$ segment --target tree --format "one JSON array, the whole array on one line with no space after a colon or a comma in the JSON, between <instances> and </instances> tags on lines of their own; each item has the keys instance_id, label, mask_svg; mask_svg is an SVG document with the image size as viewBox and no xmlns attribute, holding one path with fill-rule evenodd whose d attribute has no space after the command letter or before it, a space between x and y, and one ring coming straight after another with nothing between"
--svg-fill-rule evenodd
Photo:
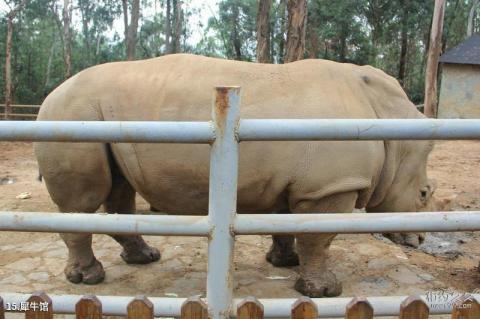
<instances>
[{"instance_id":1,"label":"tree","mask_svg":"<svg viewBox=\"0 0 480 319\"><path fill-rule=\"evenodd\" d=\"M167 52L162 50L166 43L164 38L161 36L165 34L165 29L164 16L161 14L157 14L151 19L145 19L142 24L140 30L138 42L139 42L139 48L142 50L140 54L141 58L150 58L158 56Z\"/></svg>"},{"instance_id":2,"label":"tree","mask_svg":"<svg viewBox=\"0 0 480 319\"><path fill-rule=\"evenodd\" d=\"M137 34L138 24L140 12L140 5L139 0L132 0L130 19L130 23L128 17L128 0L122 0L122 5L124 17L124 26L126 54L127 60L135 60L136 54Z\"/></svg>"},{"instance_id":3,"label":"tree","mask_svg":"<svg viewBox=\"0 0 480 319\"><path fill-rule=\"evenodd\" d=\"M435 8L432 23L430 39L430 46L428 54L427 66L425 78L425 95L424 112L427 117L436 117L437 113L437 86L438 64L442 43L441 45L443 25L445 10L445 0L435 0Z\"/></svg>"},{"instance_id":4,"label":"tree","mask_svg":"<svg viewBox=\"0 0 480 319\"><path fill-rule=\"evenodd\" d=\"M320 49L318 29L321 24L321 18L318 11L311 7L315 6L313 4L308 10L308 22L306 32L306 49L309 58L313 59L318 58L320 53Z\"/></svg>"},{"instance_id":5,"label":"tree","mask_svg":"<svg viewBox=\"0 0 480 319\"><path fill-rule=\"evenodd\" d=\"M184 33L184 13L182 7L182 0L167 0L166 3L165 35L165 54L178 53L182 51L181 44L181 40Z\"/></svg>"},{"instance_id":6,"label":"tree","mask_svg":"<svg viewBox=\"0 0 480 319\"><path fill-rule=\"evenodd\" d=\"M370 62L372 48L370 35L365 28L366 19L364 16L364 1L352 0L346 0L334 2L327 0L319 0L315 1L310 1L308 5L308 17L306 46L310 57L318 57L343 62L350 62L358 64L365 64Z\"/></svg>"},{"instance_id":7,"label":"tree","mask_svg":"<svg viewBox=\"0 0 480 319\"><path fill-rule=\"evenodd\" d=\"M82 55L77 59L82 69L92 65L100 63L102 59L102 44L106 41L104 33L113 26L113 21L122 14L122 6L120 2L116 0L101 0L97 1L87 0L77 0L77 6L81 14L81 27L83 40L82 43L77 43L78 49L75 53ZM83 47L79 46L83 43Z\"/></svg>"},{"instance_id":8,"label":"tree","mask_svg":"<svg viewBox=\"0 0 480 319\"><path fill-rule=\"evenodd\" d=\"M279 0L277 4L273 9L273 17L271 36L271 44L272 52L271 57L273 62L280 63L284 63L285 51L286 38L287 22L287 0Z\"/></svg>"},{"instance_id":9,"label":"tree","mask_svg":"<svg viewBox=\"0 0 480 319\"><path fill-rule=\"evenodd\" d=\"M480 4L480 0L473 0L472 3L471 8L469 12L467 28L467 37L469 37L473 35L474 31L474 21L476 10L479 4Z\"/></svg>"},{"instance_id":10,"label":"tree","mask_svg":"<svg viewBox=\"0 0 480 319\"><path fill-rule=\"evenodd\" d=\"M404 86L407 60L408 37L409 17L409 4L410 6L409 0L401 0L402 13L401 32L401 47L399 63L398 79L401 85Z\"/></svg>"},{"instance_id":11,"label":"tree","mask_svg":"<svg viewBox=\"0 0 480 319\"><path fill-rule=\"evenodd\" d=\"M13 20L14 32L8 37L8 12L0 15L0 19L5 27L0 29L0 59L6 62L8 46L10 66L5 65L5 75L0 77L0 86L6 88L0 92L0 101L8 100L26 104L39 104L49 92L65 79L65 67L64 45L70 42L71 62L70 71L71 75L94 64L124 60L126 55L129 22L133 23L135 0L68 0L70 6L64 6L65 0L31 0ZM397 78L412 101L417 104L424 103L426 63L434 1L416 0L313 0L308 2L305 44L305 52L299 55L360 64L370 64ZM218 10L209 11L209 5L197 8L187 0L145 0L138 4L138 17L136 38L128 48L136 48L135 58L148 58L179 51L247 61L257 61L257 18L264 15L258 13L260 0L218 0ZM473 30L479 30L476 21L480 8L472 9L475 0L447 0L445 8L445 19L441 50L447 50L464 40L467 33L467 23L473 9ZM271 0L266 38L269 43L265 48L272 63L283 63L287 52L288 0ZM126 18L126 32L118 34L113 26L113 20ZM203 25L202 19L188 19L200 13L195 10L212 15L207 24ZM62 8L67 8L69 28L65 28ZM23 0L5 0L12 9ZM148 10L145 16L140 15L140 4ZM69 31L69 41L64 41L64 31ZM162 3L162 9L152 10L157 3ZM195 38L190 37L191 31L198 28ZM167 50L167 37L172 48ZM11 89L7 93L7 80ZM7 69L11 78L6 79Z\"/></svg>"},{"instance_id":12,"label":"tree","mask_svg":"<svg viewBox=\"0 0 480 319\"><path fill-rule=\"evenodd\" d=\"M73 7L71 5L71 0L64 0L63 13L63 37L64 53L65 75L65 79L68 79L72 74L71 48L71 19Z\"/></svg>"},{"instance_id":13,"label":"tree","mask_svg":"<svg viewBox=\"0 0 480 319\"><path fill-rule=\"evenodd\" d=\"M287 37L285 59L284 59L286 63L291 62L298 60L303 59L305 50L306 25L307 21L307 0L288 0L287 4L288 12L288 18Z\"/></svg>"},{"instance_id":14,"label":"tree","mask_svg":"<svg viewBox=\"0 0 480 319\"><path fill-rule=\"evenodd\" d=\"M174 22L173 27L174 25L173 32L173 44L172 53L177 53L181 52L181 39L183 32L183 19L182 0L173 0L174 4Z\"/></svg>"},{"instance_id":15,"label":"tree","mask_svg":"<svg viewBox=\"0 0 480 319\"><path fill-rule=\"evenodd\" d=\"M171 54L172 52L172 46L171 42L172 36L172 29L171 8L171 0L166 0L166 9L165 30L165 46L166 44L165 54Z\"/></svg>"},{"instance_id":16,"label":"tree","mask_svg":"<svg viewBox=\"0 0 480 319\"><path fill-rule=\"evenodd\" d=\"M257 62L262 63L270 63L270 11L272 3L272 0L259 0L256 25L257 37L256 58Z\"/></svg>"},{"instance_id":17,"label":"tree","mask_svg":"<svg viewBox=\"0 0 480 319\"><path fill-rule=\"evenodd\" d=\"M255 35L255 21L257 4L257 0L223 0L219 2L219 17L212 16L209 21L206 31L215 31L223 47L222 55L230 59L252 61L255 57L256 40Z\"/></svg>"},{"instance_id":18,"label":"tree","mask_svg":"<svg viewBox=\"0 0 480 319\"><path fill-rule=\"evenodd\" d=\"M13 25L14 19L25 6L28 0L23 0L16 5L12 10L12 7L7 15L7 29L5 63L5 108L4 115L5 119L9 119L11 113L12 93L11 68L11 53L12 47Z\"/></svg>"},{"instance_id":19,"label":"tree","mask_svg":"<svg viewBox=\"0 0 480 319\"><path fill-rule=\"evenodd\" d=\"M371 36L372 48L371 52L370 63L375 64L378 57L381 42L383 38L383 34L387 26L386 24L390 17L387 15L393 10L389 10L391 1L370 0L365 2L365 4L362 9L362 12L365 16L368 22L371 27Z\"/></svg>"}]
</instances>

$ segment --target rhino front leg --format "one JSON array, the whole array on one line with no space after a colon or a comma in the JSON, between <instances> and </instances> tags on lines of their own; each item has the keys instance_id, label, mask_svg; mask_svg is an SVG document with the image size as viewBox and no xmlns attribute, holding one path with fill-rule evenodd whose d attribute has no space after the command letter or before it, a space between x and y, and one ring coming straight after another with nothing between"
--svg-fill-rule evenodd
<instances>
[{"instance_id":1,"label":"rhino front leg","mask_svg":"<svg viewBox=\"0 0 480 319\"><path fill-rule=\"evenodd\" d=\"M267 261L273 265L277 267L284 267L295 266L299 265L299 259L297 254L294 250L295 238L293 235L272 235L272 244L270 249L266 256Z\"/></svg>"},{"instance_id":2,"label":"rhino front leg","mask_svg":"<svg viewBox=\"0 0 480 319\"><path fill-rule=\"evenodd\" d=\"M417 248L424 242L425 238L425 233L383 233L383 236L389 239L394 243L406 246Z\"/></svg>"},{"instance_id":3,"label":"rhino front leg","mask_svg":"<svg viewBox=\"0 0 480 319\"><path fill-rule=\"evenodd\" d=\"M104 209L107 213L130 214L135 213L136 206L135 203L135 197L136 193L134 189L118 170L113 162L112 169L112 187L111 192L104 204ZM118 242L123 248L123 250L120 256L127 264L147 264L159 260L161 256L159 250L148 245L140 235L112 235L112 238Z\"/></svg>"},{"instance_id":4,"label":"rhino front leg","mask_svg":"<svg viewBox=\"0 0 480 319\"><path fill-rule=\"evenodd\" d=\"M327 234L329 235L301 235L297 236L297 248L300 259L300 267L299 271L300 277L295 284L295 289L304 295L315 298L322 297L334 297L342 294L342 285L337 279L334 273L328 269L326 263L328 256L328 249L335 235Z\"/></svg>"},{"instance_id":5,"label":"rhino front leg","mask_svg":"<svg viewBox=\"0 0 480 319\"><path fill-rule=\"evenodd\" d=\"M342 294L342 285L337 279L334 273L327 268L329 253L329 247L336 234L305 234L296 236L296 246L299 257L300 266L299 271L300 276L295 285L295 289L304 295L311 297L333 297ZM319 199L299 200L292 210L294 213L352 213L358 194L356 191L350 192L335 194Z\"/></svg>"}]
</instances>

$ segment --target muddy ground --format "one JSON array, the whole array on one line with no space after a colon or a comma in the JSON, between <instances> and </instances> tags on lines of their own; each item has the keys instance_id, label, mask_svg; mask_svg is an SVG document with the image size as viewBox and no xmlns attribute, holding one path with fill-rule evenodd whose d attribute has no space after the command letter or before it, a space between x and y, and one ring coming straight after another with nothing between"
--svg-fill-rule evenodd
<instances>
[{"instance_id":1,"label":"muddy ground","mask_svg":"<svg viewBox=\"0 0 480 319\"><path fill-rule=\"evenodd\" d=\"M54 294L77 294L171 296L186 297L205 293L206 275L206 240L196 238L166 237L147 237L148 241L162 252L162 260L154 264L138 266L126 265L119 256L120 248L112 239L104 235L94 235L94 247L97 257L104 265L106 272L106 281L96 286L75 285L64 280L63 269L67 255L66 249L56 234L0 232L0 291L29 293L38 289ZM480 274L477 268L480 258L480 233L430 234L420 250L398 246L380 236L364 235L344 235L337 237L332 246L332 263L344 286L343 296L374 296L419 294L434 290L448 288L464 292L470 292L480 287ZM429 175L438 181L437 195L445 210L480 210L479 168L480 164L480 141L453 141L449 142L438 142L431 156L429 167ZM38 173L31 143L4 143L0 144L0 211L25 211L48 212L57 210L49 197L44 184L37 180ZM265 261L265 254L270 244L269 236L239 236L235 253L235 296L240 297L252 295L265 298L299 297L293 286L297 277L294 269L275 268ZM148 205L139 197L137 201L139 211L148 211ZM32 197L25 199L16 198L25 191Z\"/></svg>"}]
</instances>

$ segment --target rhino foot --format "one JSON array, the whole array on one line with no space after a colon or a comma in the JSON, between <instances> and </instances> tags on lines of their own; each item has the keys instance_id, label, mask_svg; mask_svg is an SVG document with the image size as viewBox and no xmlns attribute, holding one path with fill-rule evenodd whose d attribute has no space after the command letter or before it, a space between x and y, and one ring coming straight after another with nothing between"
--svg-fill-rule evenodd
<instances>
[{"instance_id":1,"label":"rhino foot","mask_svg":"<svg viewBox=\"0 0 480 319\"><path fill-rule=\"evenodd\" d=\"M424 242L425 238L425 233L384 233L383 236L389 239L394 243L412 247L417 248Z\"/></svg>"},{"instance_id":2,"label":"rhino foot","mask_svg":"<svg viewBox=\"0 0 480 319\"><path fill-rule=\"evenodd\" d=\"M299 264L299 258L297 253L293 252L291 252L287 254L282 254L271 250L267 253L266 258L266 260L274 266L277 267L285 267L298 266Z\"/></svg>"},{"instance_id":3,"label":"rhino foot","mask_svg":"<svg viewBox=\"0 0 480 319\"><path fill-rule=\"evenodd\" d=\"M327 271L322 277L321 279L314 279L316 280L300 278L296 281L294 288L303 295L313 298L328 297L334 297L339 296L342 292L342 284L337 279L334 273Z\"/></svg>"},{"instance_id":4,"label":"rhino foot","mask_svg":"<svg viewBox=\"0 0 480 319\"><path fill-rule=\"evenodd\" d=\"M150 246L146 245L138 250L124 250L121 254L121 258L128 264L146 264L160 260L161 256L159 250Z\"/></svg>"},{"instance_id":5,"label":"rhino foot","mask_svg":"<svg viewBox=\"0 0 480 319\"><path fill-rule=\"evenodd\" d=\"M83 267L76 263L68 265L67 266L64 271L67 279L71 282L76 284L81 283L93 285L99 283L103 281L105 277L105 272L102 265L98 260L94 259L92 263L87 266Z\"/></svg>"}]
</instances>

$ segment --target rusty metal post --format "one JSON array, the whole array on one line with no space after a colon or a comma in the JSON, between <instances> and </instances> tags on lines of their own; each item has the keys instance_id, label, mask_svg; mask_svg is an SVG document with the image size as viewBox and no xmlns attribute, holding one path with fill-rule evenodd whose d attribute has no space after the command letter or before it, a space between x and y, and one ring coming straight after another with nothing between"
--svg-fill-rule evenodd
<instances>
[{"instance_id":1,"label":"rusty metal post","mask_svg":"<svg viewBox=\"0 0 480 319\"><path fill-rule=\"evenodd\" d=\"M236 213L238 165L238 143L236 132L239 121L240 87L216 87L215 92L215 100L212 114L215 133L215 140L212 145L210 160L209 205L209 222L212 230L209 237L208 256L207 299L211 319L223 319L228 318L232 301L233 285L233 261L234 243L233 224Z\"/></svg>"}]
</instances>

